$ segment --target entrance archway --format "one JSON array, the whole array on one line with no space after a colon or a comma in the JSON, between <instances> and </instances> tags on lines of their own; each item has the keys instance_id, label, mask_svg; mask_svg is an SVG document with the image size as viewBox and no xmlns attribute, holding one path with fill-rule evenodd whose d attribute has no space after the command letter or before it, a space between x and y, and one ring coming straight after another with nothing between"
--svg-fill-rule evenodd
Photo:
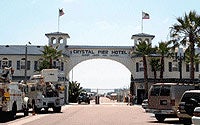
<instances>
[{"instance_id":1,"label":"entrance archway","mask_svg":"<svg viewBox=\"0 0 200 125\"><path fill-rule=\"evenodd\" d=\"M91 59L82 62L76 65L71 71L69 77L70 75L70 81L77 81L81 83L82 87L87 88L98 89L109 89L128 88L128 87L130 84L130 79L131 73L125 66L118 62L112 60L106 59Z\"/></svg>"}]
</instances>

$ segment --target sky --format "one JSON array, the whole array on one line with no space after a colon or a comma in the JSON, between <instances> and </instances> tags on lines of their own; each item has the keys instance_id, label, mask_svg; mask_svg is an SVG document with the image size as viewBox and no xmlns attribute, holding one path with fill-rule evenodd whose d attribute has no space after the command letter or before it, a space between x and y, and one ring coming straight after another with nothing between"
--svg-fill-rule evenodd
<instances>
[{"instance_id":1,"label":"sky","mask_svg":"<svg viewBox=\"0 0 200 125\"><path fill-rule=\"evenodd\" d=\"M62 7L65 14L60 17L60 26L59 31L69 34L70 38L67 43L69 45L86 45L109 46L134 46L133 41L130 37L134 34L141 33L142 15L142 10L150 15L150 19L143 20L143 32L148 34L155 35L155 37L151 43L156 46L158 42L169 40L169 35L170 27L177 22L175 18L184 16L184 14L194 10L199 14L200 14L199 0L119 0L1 0L0 5L0 45L25 45L30 41L34 45L47 45L49 40L45 37L45 33L58 32L58 9ZM130 71L121 64L110 60L89 60L77 65L73 70L73 80L79 82L84 88L125 88L129 87L130 81ZM108 71L105 73L101 73L103 69ZM70 76L72 80L72 72Z\"/></svg>"}]
</instances>

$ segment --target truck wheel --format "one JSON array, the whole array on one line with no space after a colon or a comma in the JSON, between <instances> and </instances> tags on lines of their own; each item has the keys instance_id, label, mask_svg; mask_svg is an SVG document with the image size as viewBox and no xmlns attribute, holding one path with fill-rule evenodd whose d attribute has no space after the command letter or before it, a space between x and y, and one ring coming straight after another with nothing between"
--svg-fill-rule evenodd
<instances>
[{"instance_id":1,"label":"truck wheel","mask_svg":"<svg viewBox=\"0 0 200 125\"><path fill-rule=\"evenodd\" d=\"M28 116L29 114L29 108L27 106L24 110L24 116Z\"/></svg>"},{"instance_id":2,"label":"truck wheel","mask_svg":"<svg viewBox=\"0 0 200 125\"><path fill-rule=\"evenodd\" d=\"M41 108L37 108L37 107L34 103L33 105L33 112L38 113L41 111Z\"/></svg>"},{"instance_id":3,"label":"truck wheel","mask_svg":"<svg viewBox=\"0 0 200 125\"><path fill-rule=\"evenodd\" d=\"M44 108L44 109L47 114L48 110L48 107L46 108Z\"/></svg>"},{"instance_id":4,"label":"truck wheel","mask_svg":"<svg viewBox=\"0 0 200 125\"><path fill-rule=\"evenodd\" d=\"M159 114L155 114L155 118L160 122L164 122L165 118L163 115Z\"/></svg>"},{"instance_id":5,"label":"truck wheel","mask_svg":"<svg viewBox=\"0 0 200 125\"><path fill-rule=\"evenodd\" d=\"M57 107L54 107L53 110L56 114L57 113L61 112L61 106Z\"/></svg>"},{"instance_id":6,"label":"truck wheel","mask_svg":"<svg viewBox=\"0 0 200 125\"><path fill-rule=\"evenodd\" d=\"M42 108L37 108L36 106L35 111L36 113L40 113L41 109Z\"/></svg>"},{"instance_id":7,"label":"truck wheel","mask_svg":"<svg viewBox=\"0 0 200 125\"><path fill-rule=\"evenodd\" d=\"M16 118L17 108L16 102L14 102L12 107L12 111L10 113L10 117L11 119L15 119Z\"/></svg>"}]
</instances>

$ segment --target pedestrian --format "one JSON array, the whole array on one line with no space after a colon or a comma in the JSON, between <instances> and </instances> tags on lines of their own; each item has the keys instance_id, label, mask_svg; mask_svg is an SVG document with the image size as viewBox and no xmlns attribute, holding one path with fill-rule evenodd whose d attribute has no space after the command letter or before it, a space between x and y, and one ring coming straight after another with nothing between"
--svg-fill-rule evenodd
<instances>
[{"instance_id":1,"label":"pedestrian","mask_svg":"<svg viewBox=\"0 0 200 125\"><path fill-rule=\"evenodd\" d=\"M136 97L133 93L132 100L132 105L136 104L135 103Z\"/></svg>"},{"instance_id":2,"label":"pedestrian","mask_svg":"<svg viewBox=\"0 0 200 125\"><path fill-rule=\"evenodd\" d=\"M133 101L132 96L131 94L130 94L128 94L128 101L127 105L132 105L132 99Z\"/></svg>"}]
</instances>

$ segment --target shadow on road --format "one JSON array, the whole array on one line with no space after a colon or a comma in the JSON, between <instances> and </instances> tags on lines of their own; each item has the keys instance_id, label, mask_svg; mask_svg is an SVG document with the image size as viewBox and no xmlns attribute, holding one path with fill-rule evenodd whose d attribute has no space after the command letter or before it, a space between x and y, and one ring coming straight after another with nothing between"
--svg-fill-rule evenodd
<instances>
[{"instance_id":1,"label":"shadow on road","mask_svg":"<svg viewBox=\"0 0 200 125\"><path fill-rule=\"evenodd\" d=\"M6 123L12 121L25 117L23 113L17 113L16 117L13 119L9 118L8 115L4 114L5 115L0 114L0 125L2 123ZM36 114L54 114L56 113L50 110L48 111L41 110L39 113ZM31 110L30 112L29 110L29 116L32 115L33 115ZM61 111L60 113L62 113Z\"/></svg>"},{"instance_id":2,"label":"shadow on road","mask_svg":"<svg viewBox=\"0 0 200 125\"><path fill-rule=\"evenodd\" d=\"M25 116L23 114L21 115L22 114L18 115L14 118L16 119L12 119L10 118L6 115L0 115L0 123L4 123L9 122L14 120L19 119Z\"/></svg>"},{"instance_id":3,"label":"shadow on road","mask_svg":"<svg viewBox=\"0 0 200 125\"><path fill-rule=\"evenodd\" d=\"M161 123L155 120L156 121L149 121L149 123L155 123L166 124L170 124L174 125L175 124L179 124L180 125L181 124L179 120L177 119L166 119L165 121Z\"/></svg>"}]
</instances>

